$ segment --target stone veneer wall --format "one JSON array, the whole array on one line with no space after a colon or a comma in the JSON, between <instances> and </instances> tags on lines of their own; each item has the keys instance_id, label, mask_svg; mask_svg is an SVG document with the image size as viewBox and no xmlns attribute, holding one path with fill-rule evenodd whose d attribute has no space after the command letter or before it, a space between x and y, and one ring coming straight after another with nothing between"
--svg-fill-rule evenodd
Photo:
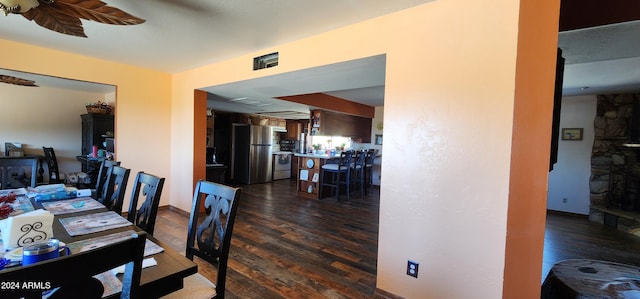
<instances>
[{"instance_id":1,"label":"stone veneer wall","mask_svg":"<svg viewBox=\"0 0 640 299\"><path fill-rule=\"evenodd\" d=\"M612 218L606 216L614 215L617 228L627 230L640 226L640 222L636 218L640 219L640 204L636 202L638 188L637 183L640 177L640 148L632 148L621 146L630 141L630 127L634 100L640 99L640 94L635 93L631 94L605 95L597 95L597 110L594 122L594 132L595 136L592 153L591 164L590 191L590 213L589 218L593 221L605 223ZM638 213L637 217L632 215Z\"/></svg>"}]
</instances>

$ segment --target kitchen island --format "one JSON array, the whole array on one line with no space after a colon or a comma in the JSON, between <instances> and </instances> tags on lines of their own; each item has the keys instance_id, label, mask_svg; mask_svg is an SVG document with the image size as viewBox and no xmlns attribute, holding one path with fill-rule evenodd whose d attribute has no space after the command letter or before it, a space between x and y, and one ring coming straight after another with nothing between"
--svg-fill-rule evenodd
<instances>
[{"instance_id":1,"label":"kitchen island","mask_svg":"<svg viewBox=\"0 0 640 299\"><path fill-rule=\"evenodd\" d=\"M298 153L294 155L298 157L297 170L297 188L298 196L311 199L320 199L322 195L320 188L322 180L321 173L321 169L322 165L326 164L329 159L339 159L339 156L322 155L312 154L304 154Z\"/></svg>"}]
</instances>

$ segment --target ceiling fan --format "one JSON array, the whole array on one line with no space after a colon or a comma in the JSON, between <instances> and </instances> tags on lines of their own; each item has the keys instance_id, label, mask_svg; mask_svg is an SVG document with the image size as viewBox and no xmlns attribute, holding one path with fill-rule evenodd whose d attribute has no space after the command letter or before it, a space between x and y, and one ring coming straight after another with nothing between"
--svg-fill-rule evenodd
<instances>
[{"instance_id":1,"label":"ceiling fan","mask_svg":"<svg viewBox=\"0 0 640 299\"><path fill-rule=\"evenodd\" d=\"M34 21L39 25L48 29L64 34L82 37L87 37L84 31L82 24L81 19L94 21L106 24L119 25L134 25L144 23L144 20L129 14L117 8L110 6L99 0L0 0L0 9L7 15L11 13L16 14L20 14L29 20Z\"/></svg>"},{"instance_id":2,"label":"ceiling fan","mask_svg":"<svg viewBox=\"0 0 640 299\"><path fill-rule=\"evenodd\" d=\"M39 86L35 84L35 81L6 75L0 75L0 83L4 83L16 85L37 87Z\"/></svg>"}]
</instances>

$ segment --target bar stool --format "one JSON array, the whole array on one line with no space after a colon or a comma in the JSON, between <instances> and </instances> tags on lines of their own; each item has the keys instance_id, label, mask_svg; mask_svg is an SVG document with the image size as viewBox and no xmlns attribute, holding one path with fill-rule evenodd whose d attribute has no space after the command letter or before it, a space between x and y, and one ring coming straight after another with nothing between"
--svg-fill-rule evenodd
<instances>
[{"instance_id":1,"label":"bar stool","mask_svg":"<svg viewBox=\"0 0 640 299\"><path fill-rule=\"evenodd\" d=\"M366 169L365 165L366 159L368 152L365 150L361 151L357 151L355 161L352 165L352 169L353 173L352 180L353 185L360 190L360 197L362 197L366 194L365 191L365 169Z\"/></svg>"},{"instance_id":2,"label":"bar stool","mask_svg":"<svg viewBox=\"0 0 640 299\"><path fill-rule=\"evenodd\" d=\"M369 149L366 154L365 163L364 175L365 189L365 194L367 194L367 190L372 186L372 172L375 158L376 154L376 149Z\"/></svg>"},{"instance_id":3,"label":"bar stool","mask_svg":"<svg viewBox=\"0 0 640 299\"><path fill-rule=\"evenodd\" d=\"M322 179L321 184L321 193L325 186L335 190L336 198L340 202L340 185L344 185L346 188L346 196L348 201L349 198L351 179L351 174L353 151L343 151L340 155L339 160L337 164L324 164L321 168L321 175ZM326 179L326 174L330 174L330 179Z\"/></svg>"}]
</instances>

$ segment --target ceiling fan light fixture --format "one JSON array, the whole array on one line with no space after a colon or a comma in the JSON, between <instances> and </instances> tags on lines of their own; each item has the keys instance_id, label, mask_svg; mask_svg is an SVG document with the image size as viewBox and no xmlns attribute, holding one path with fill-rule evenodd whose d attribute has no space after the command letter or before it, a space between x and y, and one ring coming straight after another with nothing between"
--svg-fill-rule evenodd
<instances>
[{"instance_id":1,"label":"ceiling fan light fixture","mask_svg":"<svg viewBox=\"0 0 640 299\"><path fill-rule=\"evenodd\" d=\"M8 15L9 13L13 13L17 14L26 12L33 8L37 7L39 4L38 0L0 0L0 7L4 12L5 15Z\"/></svg>"}]
</instances>

